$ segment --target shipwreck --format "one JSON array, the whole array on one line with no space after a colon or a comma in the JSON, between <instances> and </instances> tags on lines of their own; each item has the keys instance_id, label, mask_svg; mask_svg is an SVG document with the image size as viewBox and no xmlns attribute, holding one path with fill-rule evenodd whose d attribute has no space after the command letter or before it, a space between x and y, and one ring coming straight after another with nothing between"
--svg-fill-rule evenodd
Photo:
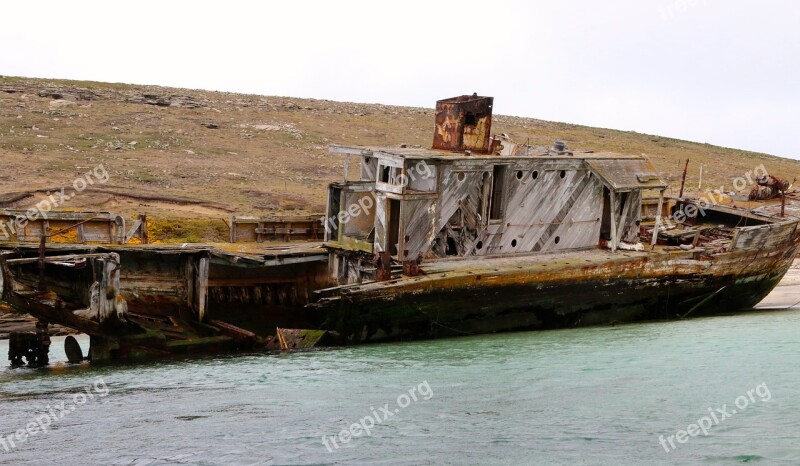
<instances>
[{"instance_id":1,"label":"shipwreck","mask_svg":"<svg viewBox=\"0 0 800 466\"><path fill-rule=\"evenodd\" d=\"M785 275L800 247L799 219L768 208L746 209L685 197L667 198L667 185L646 157L572 150L560 141L548 149L513 142L508 136L491 134L493 98L471 95L437 101L432 148L332 146L330 150L357 164L360 177L329 184L326 213L304 218L231 218L231 243L170 245L125 244L132 234L146 241L145 217L129 229L113 214L60 217L56 227L43 218L0 246L0 284L3 300L40 320L37 334L16 335L9 359L19 364L24 356L37 365L46 362L47 323L57 323L91 335L88 357L94 361L191 352L294 348L596 325L692 316L751 308L765 297ZM46 243L53 229L82 227L76 244ZM778 180L769 184L783 191L789 186ZM75 361L84 356L72 346Z\"/></svg>"}]
</instances>

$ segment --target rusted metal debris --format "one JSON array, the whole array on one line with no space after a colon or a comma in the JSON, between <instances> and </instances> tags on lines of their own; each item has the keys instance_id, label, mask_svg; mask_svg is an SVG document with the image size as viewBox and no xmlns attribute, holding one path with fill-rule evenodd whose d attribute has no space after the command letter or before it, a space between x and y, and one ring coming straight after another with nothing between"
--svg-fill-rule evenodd
<instances>
[{"instance_id":1,"label":"rusted metal debris","mask_svg":"<svg viewBox=\"0 0 800 466\"><path fill-rule=\"evenodd\" d=\"M782 193L789 189L792 183L780 179L771 175L762 175L757 178L757 183L751 190L748 197L749 201L776 199L781 197Z\"/></svg>"},{"instance_id":2,"label":"rusted metal debris","mask_svg":"<svg viewBox=\"0 0 800 466\"><path fill-rule=\"evenodd\" d=\"M378 281L383 281L390 280L392 275L391 264L392 266L392 258L390 253L386 251L381 251L376 254L374 259L375 275L375 279Z\"/></svg>"},{"instance_id":3,"label":"rusted metal debris","mask_svg":"<svg viewBox=\"0 0 800 466\"><path fill-rule=\"evenodd\" d=\"M687 158L685 164L681 179L681 184L678 198L683 198L684 191L687 173L689 161Z\"/></svg>"},{"instance_id":4,"label":"rusted metal debris","mask_svg":"<svg viewBox=\"0 0 800 466\"><path fill-rule=\"evenodd\" d=\"M493 97L482 97L474 94L470 96L463 96L440 100L436 104L435 128L433 144L434 149L453 151L468 151L479 154L485 154L490 152L490 144Z\"/></svg>"},{"instance_id":5,"label":"rusted metal debris","mask_svg":"<svg viewBox=\"0 0 800 466\"><path fill-rule=\"evenodd\" d=\"M407 276L413 277L421 274L420 264L422 263L422 257L420 254L416 259L412 259L403 261L403 274Z\"/></svg>"}]
</instances>

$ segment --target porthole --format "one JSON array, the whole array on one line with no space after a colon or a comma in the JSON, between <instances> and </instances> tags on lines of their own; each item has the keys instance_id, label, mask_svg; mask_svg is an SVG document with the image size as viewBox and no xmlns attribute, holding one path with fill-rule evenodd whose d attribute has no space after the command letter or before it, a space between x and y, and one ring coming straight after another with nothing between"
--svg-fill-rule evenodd
<instances>
[{"instance_id":1,"label":"porthole","mask_svg":"<svg viewBox=\"0 0 800 466\"><path fill-rule=\"evenodd\" d=\"M514 247L516 247L517 243L517 240L515 239L514 238L511 242L511 246Z\"/></svg>"},{"instance_id":2,"label":"porthole","mask_svg":"<svg viewBox=\"0 0 800 466\"><path fill-rule=\"evenodd\" d=\"M560 241L560 237L558 236L556 236L554 240L555 244L558 244Z\"/></svg>"},{"instance_id":3,"label":"porthole","mask_svg":"<svg viewBox=\"0 0 800 466\"><path fill-rule=\"evenodd\" d=\"M534 170L531 175L532 179L536 180L537 179L539 175L538 171Z\"/></svg>"},{"instance_id":4,"label":"porthole","mask_svg":"<svg viewBox=\"0 0 800 466\"><path fill-rule=\"evenodd\" d=\"M464 181L466 176L464 172L460 172L457 174L457 178L459 182L463 182Z\"/></svg>"},{"instance_id":5,"label":"porthole","mask_svg":"<svg viewBox=\"0 0 800 466\"><path fill-rule=\"evenodd\" d=\"M560 178L564 179L566 175L566 171L562 170L561 172L560 170Z\"/></svg>"},{"instance_id":6,"label":"porthole","mask_svg":"<svg viewBox=\"0 0 800 466\"><path fill-rule=\"evenodd\" d=\"M517 171L516 176L518 180L522 180L524 174L522 170L518 170L520 171Z\"/></svg>"},{"instance_id":7,"label":"porthole","mask_svg":"<svg viewBox=\"0 0 800 466\"><path fill-rule=\"evenodd\" d=\"M479 241L476 245L476 249L481 250L483 246L483 245L482 241Z\"/></svg>"}]
</instances>

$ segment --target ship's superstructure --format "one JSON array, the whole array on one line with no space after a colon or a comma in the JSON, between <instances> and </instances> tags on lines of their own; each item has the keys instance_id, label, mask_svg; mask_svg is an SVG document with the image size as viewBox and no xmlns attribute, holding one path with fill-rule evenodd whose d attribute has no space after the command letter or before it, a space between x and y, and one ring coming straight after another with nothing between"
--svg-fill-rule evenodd
<instances>
[{"instance_id":1,"label":"ship's superstructure","mask_svg":"<svg viewBox=\"0 0 800 466\"><path fill-rule=\"evenodd\" d=\"M595 248L603 241L613 252L623 243L630 245L639 242L643 196L650 193L662 199L666 186L646 157L570 152L562 142L545 151L515 144L506 136L490 138L493 98L473 95L437 101L433 148L369 148L334 146L331 151L359 158L361 179L330 185L325 236L333 250L366 252L362 255L340 254L330 263L333 274L341 285L375 278L371 254L378 254L399 263L453 257L498 256Z\"/></svg>"}]
</instances>

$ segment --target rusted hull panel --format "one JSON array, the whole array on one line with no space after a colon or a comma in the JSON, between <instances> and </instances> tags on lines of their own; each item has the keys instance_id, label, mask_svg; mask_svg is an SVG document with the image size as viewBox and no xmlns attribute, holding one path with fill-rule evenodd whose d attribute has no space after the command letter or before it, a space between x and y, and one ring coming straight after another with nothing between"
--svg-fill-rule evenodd
<instances>
[{"instance_id":1,"label":"rusted hull panel","mask_svg":"<svg viewBox=\"0 0 800 466\"><path fill-rule=\"evenodd\" d=\"M576 257L565 260L523 265L514 263L494 269L463 273L458 269L415 278L403 278L394 282L351 288L338 296L326 296L313 306L326 316L325 328L336 331L352 342L429 338L507 331L562 328L650 320L669 319L752 308L776 286L790 266L800 246L795 234L791 242L771 250L742 250L713 257L697 256L691 253L636 254L607 261Z\"/></svg>"}]
</instances>

